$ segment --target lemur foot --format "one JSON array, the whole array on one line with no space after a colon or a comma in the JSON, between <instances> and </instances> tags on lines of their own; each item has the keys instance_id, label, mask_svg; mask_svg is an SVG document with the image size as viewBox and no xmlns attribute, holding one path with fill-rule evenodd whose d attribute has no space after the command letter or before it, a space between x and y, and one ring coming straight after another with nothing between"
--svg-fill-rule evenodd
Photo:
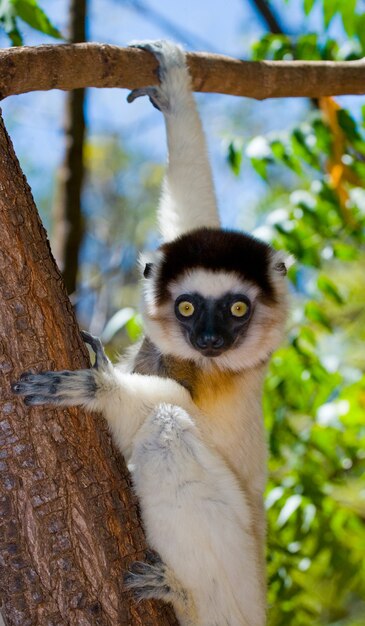
<instances>
[{"instance_id":1,"label":"lemur foot","mask_svg":"<svg viewBox=\"0 0 365 626\"><path fill-rule=\"evenodd\" d=\"M178 45L165 40L148 41L142 41L132 42L130 46L151 52L159 62L158 75L160 82L160 86L149 86L134 90L128 95L127 100L130 103L139 97L147 95L154 107L163 112L167 112L170 107L170 87L167 81L175 69L182 74L183 80L189 80L185 62L185 54L182 48Z\"/></svg>"},{"instance_id":2,"label":"lemur foot","mask_svg":"<svg viewBox=\"0 0 365 626\"><path fill-rule=\"evenodd\" d=\"M85 343L89 345L95 354L95 362L93 368L97 369L108 366L110 363L110 361L106 355L100 339L92 335L86 331L81 331L81 335Z\"/></svg>"},{"instance_id":3,"label":"lemur foot","mask_svg":"<svg viewBox=\"0 0 365 626\"><path fill-rule=\"evenodd\" d=\"M146 555L146 562L137 561L132 564L129 571L124 574L124 585L128 590L132 591L137 600L152 598L162 599L166 601L170 601L171 589L166 580L166 567L158 556L153 553L148 552Z\"/></svg>"},{"instance_id":4,"label":"lemur foot","mask_svg":"<svg viewBox=\"0 0 365 626\"><path fill-rule=\"evenodd\" d=\"M164 600L166 602L178 603L183 605L187 603L187 594L181 587L174 575L155 552L148 550L146 553L146 560L143 562L137 561L132 564L129 571L124 576L124 586L131 591L138 601L151 598Z\"/></svg>"},{"instance_id":5,"label":"lemur foot","mask_svg":"<svg viewBox=\"0 0 365 626\"><path fill-rule=\"evenodd\" d=\"M92 369L88 369L73 371L63 371L34 373L30 372L26 372L21 375L18 381L11 385L13 393L23 397L25 405L34 406L47 404L52 405L61 405L68 406L85 405L95 398L98 386L97 374L107 369L110 362L105 354L100 340L86 332L82 332L82 336L85 342L91 346L95 353L95 363Z\"/></svg>"}]
</instances>

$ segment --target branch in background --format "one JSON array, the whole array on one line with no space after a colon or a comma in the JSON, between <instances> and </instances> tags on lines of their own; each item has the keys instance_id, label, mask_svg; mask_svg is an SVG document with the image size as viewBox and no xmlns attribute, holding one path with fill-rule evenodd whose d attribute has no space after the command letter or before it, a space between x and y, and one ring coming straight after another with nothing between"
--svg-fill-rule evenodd
<instances>
[{"instance_id":1,"label":"branch in background","mask_svg":"<svg viewBox=\"0 0 365 626\"><path fill-rule=\"evenodd\" d=\"M126 3L126 7L134 10L150 22L158 26L162 31L165 30L177 41L193 48L202 48L213 53L214 50L211 45L211 43L197 35L190 32L185 28L182 28L161 13L157 11L146 3L145 3L140 0L130 0Z\"/></svg>"},{"instance_id":2,"label":"branch in background","mask_svg":"<svg viewBox=\"0 0 365 626\"><path fill-rule=\"evenodd\" d=\"M47 45L35 47L18 47L0 51L0 98L32 91L56 89L67 90L86 87L108 87L132 89L158 83L157 62L152 54L141 50L94 43ZM203 53L187 53L187 59L191 71L194 91L222 93L231 95L252 97L260 100L273 97L305 97L330 95L365 94L365 59L345 62L321 61L242 61L226 56Z\"/></svg>"},{"instance_id":3,"label":"branch in background","mask_svg":"<svg viewBox=\"0 0 365 626\"><path fill-rule=\"evenodd\" d=\"M61 269L68 294L72 293L76 290L77 282L79 253L84 233L81 205L82 190L84 175L84 163L83 152L85 136L85 117L84 113L85 99L85 89L76 89L68 94L65 105L65 138L66 148L64 161L59 172L56 198L53 209L53 219L52 246L58 265ZM86 0L71 0L70 9L70 43L84 42L86 38L86 18L87 4Z\"/></svg>"},{"instance_id":4,"label":"branch in background","mask_svg":"<svg viewBox=\"0 0 365 626\"><path fill-rule=\"evenodd\" d=\"M265 22L269 30L273 34L283 34L284 30L279 23L278 19L267 0L250 0L254 5Z\"/></svg>"}]
</instances>

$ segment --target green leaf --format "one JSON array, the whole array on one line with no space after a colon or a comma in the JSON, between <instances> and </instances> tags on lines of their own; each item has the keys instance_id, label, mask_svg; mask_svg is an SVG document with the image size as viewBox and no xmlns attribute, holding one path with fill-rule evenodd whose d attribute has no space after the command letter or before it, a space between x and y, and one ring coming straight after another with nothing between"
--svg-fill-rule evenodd
<instances>
[{"instance_id":1,"label":"green leaf","mask_svg":"<svg viewBox=\"0 0 365 626\"><path fill-rule=\"evenodd\" d=\"M310 301L305 306L305 314L308 319L319 324L331 332L332 327L330 322L328 318L321 309L317 302Z\"/></svg>"},{"instance_id":2,"label":"green leaf","mask_svg":"<svg viewBox=\"0 0 365 626\"><path fill-rule=\"evenodd\" d=\"M142 319L140 315L137 314L129 320L126 325L126 330L130 340L135 343L141 336L143 332L143 328Z\"/></svg>"},{"instance_id":3,"label":"green leaf","mask_svg":"<svg viewBox=\"0 0 365 626\"><path fill-rule=\"evenodd\" d=\"M356 8L357 0L339 0L339 11L341 15L344 28L346 32L349 37L354 37L356 30Z\"/></svg>"},{"instance_id":4,"label":"green leaf","mask_svg":"<svg viewBox=\"0 0 365 626\"><path fill-rule=\"evenodd\" d=\"M321 55L318 44L318 36L315 34L306 34L298 38L295 48L296 56L297 59L319 60L321 59Z\"/></svg>"},{"instance_id":5,"label":"green leaf","mask_svg":"<svg viewBox=\"0 0 365 626\"><path fill-rule=\"evenodd\" d=\"M358 250L352 245L340 242L334 242L333 247L335 257L344 261L351 261L357 259L359 254Z\"/></svg>"},{"instance_id":6,"label":"green leaf","mask_svg":"<svg viewBox=\"0 0 365 626\"><path fill-rule=\"evenodd\" d=\"M238 176L240 173L242 161L242 146L241 142L235 141L229 144L228 148L228 152L227 156L228 162L234 174Z\"/></svg>"},{"instance_id":7,"label":"green leaf","mask_svg":"<svg viewBox=\"0 0 365 626\"><path fill-rule=\"evenodd\" d=\"M343 304L344 300L334 283L326 276L322 275L317 279L317 285L320 291L326 295L338 304Z\"/></svg>"},{"instance_id":8,"label":"green leaf","mask_svg":"<svg viewBox=\"0 0 365 626\"><path fill-rule=\"evenodd\" d=\"M267 171L268 161L265 159L260 159L253 157L252 156L251 161L252 165L258 174L265 180L267 180Z\"/></svg>"},{"instance_id":9,"label":"green leaf","mask_svg":"<svg viewBox=\"0 0 365 626\"><path fill-rule=\"evenodd\" d=\"M52 24L43 10L39 6L36 0L11 0L17 16L33 28L50 36L56 38L62 38L62 36L58 29Z\"/></svg>"},{"instance_id":10,"label":"green leaf","mask_svg":"<svg viewBox=\"0 0 365 626\"><path fill-rule=\"evenodd\" d=\"M356 123L348 111L344 109L340 109L337 113L337 117L339 124L346 135L351 141L361 140L361 136L358 131Z\"/></svg>"},{"instance_id":11,"label":"green leaf","mask_svg":"<svg viewBox=\"0 0 365 626\"><path fill-rule=\"evenodd\" d=\"M357 37L358 37L362 47L362 51L364 54L365 50L365 13L362 14L357 16L356 17L356 23L355 25Z\"/></svg>"},{"instance_id":12,"label":"green leaf","mask_svg":"<svg viewBox=\"0 0 365 626\"><path fill-rule=\"evenodd\" d=\"M324 24L326 29L327 29L334 16L338 11L338 0L323 0L323 10Z\"/></svg>"},{"instance_id":13,"label":"green leaf","mask_svg":"<svg viewBox=\"0 0 365 626\"><path fill-rule=\"evenodd\" d=\"M11 1L12 0L0 0L0 25L6 33L14 46L22 45L23 41L22 36L17 26L16 19L16 13Z\"/></svg>"},{"instance_id":14,"label":"green leaf","mask_svg":"<svg viewBox=\"0 0 365 626\"><path fill-rule=\"evenodd\" d=\"M309 15L316 1L317 0L304 0L304 11L306 15Z\"/></svg>"}]
</instances>

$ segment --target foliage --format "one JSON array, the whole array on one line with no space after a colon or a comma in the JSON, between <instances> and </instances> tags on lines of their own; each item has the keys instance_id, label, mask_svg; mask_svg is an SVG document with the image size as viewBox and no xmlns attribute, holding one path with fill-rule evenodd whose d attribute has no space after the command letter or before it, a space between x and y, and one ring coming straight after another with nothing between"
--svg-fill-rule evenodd
<instances>
[{"instance_id":1,"label":"foliage","mask_svg":"<svg viewBox=\"0 0 365 626\"><path fill-rule=\"evenodd\" d=\"M23 44L23 38L19 26L19 20L24 22L36 30L58 39L62 37L61 33L58 30L51 22L36 0L0 0L0 26L6 33L14 46L18 46Z\"/></svg>"},{"instance_id":2,"label":"foliage","mask_svg":"<svg viewBox=\"0 0 365 626\"><path fill-rule=\"evenodd\" d=\"M310 108L306 120L288 132L253 138L246 152L258 174L267 182L270 190L258 235L264 236L276 246L294 255L296 262L290 271L292 310L288 344L275 354L267 380L264 407L269 434L270 478L266 500L269 526L268 535L270 626L308 625L358 626L365 621L365 485L363 479L365 467L365 379L364 374L365 356L358 342L364 340L365 194L365 144L364 121L355 119L331 98L320 99L316 109ZM363 16L355 13L356 1L324 0L322 4L325 28L338 14L347 34L355 38L346 48L322 35L308 34L295 38L279 35L266 35L253 46L254 59L308 58L313 59L355 58L364 54ZM230 146L229 160L236 176L239 172L241 161ZM319 2L305 0L307 15Z\"/></svg>"}]
</instances>

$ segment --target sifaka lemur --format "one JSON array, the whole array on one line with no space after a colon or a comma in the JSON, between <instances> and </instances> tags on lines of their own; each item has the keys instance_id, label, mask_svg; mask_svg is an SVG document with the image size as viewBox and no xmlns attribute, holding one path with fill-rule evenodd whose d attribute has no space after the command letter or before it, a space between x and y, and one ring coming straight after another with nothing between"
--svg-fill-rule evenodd
<instances>
[{"instance_id":1,"label":"sifaka lemur","mask_svg":"<svg viewBox=\"0 0 365 626\"><path fill-rule=\"evenodd\" d=\"M286 256L246 233L223 230L220 226L207 151L183 50L168 41L135 43L156 56L159 62L159 85L133 90L128 101L147 94L153 105L163 113L166 122L169 158L158 214L163 244L143 265L143 311L145 338L128 358L114 366L105 355L100 341L87 333L82 334L97 356L93 369L23 374L12 389L30 406L47 404L69 406L80 405L103 414L132 474L149 545L160 555L134 564L126 577L126 584L140 598L156 597L172 603L181 626L264 626L266 618L264 559L265 527L263 492L265 484L266 449L261 407L262 384L269 357L281 340L287 311Z\"/></svg>"}]
</instances>

